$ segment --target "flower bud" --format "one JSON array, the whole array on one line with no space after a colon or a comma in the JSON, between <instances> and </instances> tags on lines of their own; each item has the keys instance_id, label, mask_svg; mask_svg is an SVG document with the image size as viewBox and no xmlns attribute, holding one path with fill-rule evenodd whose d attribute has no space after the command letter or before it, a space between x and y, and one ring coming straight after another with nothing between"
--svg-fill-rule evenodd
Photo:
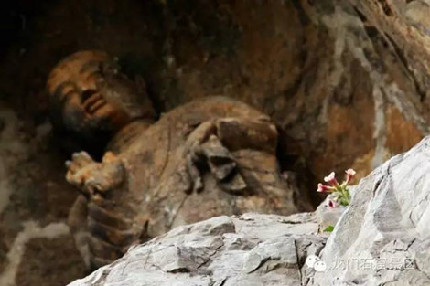
<instances>
[{"instance_id":1,"label":"flower bud","mask_svg":"<svg viewBox=\"0 0 430 286\"><path fill-rule=\"evenodd\" d=\"M320 182L318 185L317 192L327 192L330 188L329 186L321 184Z\"/></svg>"},{"instance_id":2,"label":"flower bud","mask_svg":"<svg viewBox=\"0 0 430 286\"><path fill-rule=\"evenodd\" d=\"M339 184L336 178L335 177L335 173L333 172L332 171L329 175L324 178L324 181L332 185L333 186L338 186Z\"/></svg>"},{"instance_id":3,"label":"flower bud","mask_svg":"<svg viewBox=\"0 0 430 286\"><path fill-rule=\"evenodd\" d=\"M346 186L355 175L356 175L356 171L350 168L351 169L346 170L345 172L347 176L345 184Z\"/></svg>"}]
</instances>

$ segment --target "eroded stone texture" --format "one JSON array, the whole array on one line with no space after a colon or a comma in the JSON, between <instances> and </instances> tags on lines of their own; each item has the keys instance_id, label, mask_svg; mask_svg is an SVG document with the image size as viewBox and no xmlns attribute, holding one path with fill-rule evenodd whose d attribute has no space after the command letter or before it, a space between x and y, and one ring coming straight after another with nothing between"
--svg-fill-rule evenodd
<instances>
[{"instance_id":1,"label":"eroded stone texture","mask_svg":"<svg viewBox=\"0 0 430 286\"><path fill-rule=\"evenodd\" d=\"M319 180L333 170L340 172L354 166L362 177L394 154L408 150L428 132L428 113L420 99L421 89L405 66L421 54L410 50L411 57L399 57L389 38L379 32L378 19L367 18L346 1L272 1L268 3L240 1L221 5L210 2L202 2L194 8L202 12L189 17L184 21L170 21L169 32L172 45L167 51L166 72L169 79L166 87L159 92L165 106L173 106L209 94L220 94L240 99L262 109L272 117L288 136L288 147L283 152L287 154L294 153L306 158L306 166ZM208 31L208 27L223 31L217 41L225 46L213 46L198 37L198 31ZM389 128L392 118L388 105L394 106L401 114L396 124L412 136L398 136L394 130ZM164 6L169 16L188 15L190 7L182 6L180 1ZM214 14L222 15L219 22L215 19ZM374 12L382 12L379 3ZM190 33L185 36L182 31L189 29ZM190 27L199 27L195 31Z\"/></svg>"},{"instance_id":2,"label":"eroded stone texture","mask_svg":"<svg viewBox=\"0 0 430 286\"><path fill-rule=\"evenodd\" d=\"M318 255L326 240L325 236L316 236L318 226L312 214L303 213L298 215L287 217L251 214L247 214L237 217L217 217L191 225L178 227L170 231L166 234L129 250L125 257L108 266L103 267L86 278L68 285L104 285L112 283L116 285L293 285L299 285L307 279L304 262L307 255Z\"/></svg>"},{"instance_id":3,"label":"eroded stone texture","mask_svg":"<svg viewBox=\"0 0 430 286\"><path fill-rule=\"evenodd\" d=\"M361 14L347 1L236 1L231 3L207 1L195 1L192 6L186 1L151 1L79 0L39 5L43 15L32 18L35 24L31 34L41 42L28 39L30 47L23 47L19 44L13 45L0 69L3 87L13 100L26 96L25 100L16 104L20 110L26 106L30 113L47 111L47 97L38 91L44 87L46 76L60 58L87 47L99 48L118 58L121 65L128 73L144 75L157 111L165 112L191 100L212 95L221 95L241 100L265 112L288 134L289 144L282 154L300 156L300 167L305 167L316 179L311 180L308 189L334 168L338 173L350 167L361 170L364 176L395 153L406 151L417 141L402 137L395 141L391 141L392 131L387 130L389 114L385 114L385 105L393 104L401 114L401 122L416 130L417 140L428 132L427 102L420 101L425 90L428 71L426 55L427 37L425 33L426 20L420 15L425 12L426 1L351 1ZM393 16L385 15L382 2L393 11ZM20 49L25 49L25 54L19 54Z\"/></svg>"},{"instance_id":4,"label":"eroded stone texture","mask_svg":"<svg viewBox=\"0 0 430 286\"><path fill-rule=\"evenodd\" d=\"M44 285L64 285L70 282L70 279L81 277L82 274L85 273L85 267L81 260L80 254L74 246L73 240L66 227L66 231L61 235L59 234L57 238L53 238L47 234L41 235L37 238L30 239L22 246L25 250L22 254L22 259L17 267L16 276L15 281L17 285L36 285L40 283L42 276ZM12 279L7 282L12 282Z\"/></svg>"},{"instance_id":5,"label":"eroded stone texture","mask_svg":"<svg viewBox=\"0 0 430 286\"><path fill-rule=\"evenodd\" d=\"M270 115L291 139L281 153L285 155L286 164L291 167L290 155L300 156L296 165L310 173L300 173L299 181L309 183L307 189L313 194L315 185L330 171L342 172L352 166L358 171L358 178L367 175L371 169L392 155L406 150L424 134L428 133L428 115L426 90L428 73L426 1L350 1L361 12L361 16L345 1L236 1L232 3L212 1L196 1L191 6L189 1L78 0L74 1L15 1L23 10L21 14L4 7L1 12L15 17L17 42L10 38L8 50L3 52L0 64L1 98L6 99L14 111L20 111L20 123L37 126L46 114L48 98L44 92L46 76L59 59L83 48L96 47L115 55L128 73L143 75L147 81L151 97L155 99L157 111L167 111L193 99L210 95L223 95L242 100ZM14 162L2 178L2 204L8 201L8 190L16 191L11 199L13 203L3 217L1 250L3 258L21 228L21 221L30 217L45 222L64 217L74 195L63 191L69 188L54 171L62 170L62 159L52 153L55 148L41 156L32 156L15 172ZM1 158L2 162L15 160L15 151L8 152L7 159ZM12 181L12 188L3 188ZM34 136L31 131L24 136ZM346 120L354 120L347 125ZM332 113L341 110L339 115Z\"/></svg>"},{"instance_id":6,"label":"eroded stone texture","mask_svg":"<svg viewBox=\"0 0 430 286\"><path fill-rule=\"evenodd\" d=\"M65 222L68 215L68 211L76 197L72 187L65 182L64 175L58 174L59 169L66 170L57 153L53 151L49 138L49 133L51 129L49 122L44 122L36 126L29 125L28 122L22 121L18 114L1 101L0 106L0 121L2 122L0 130L0 278L0 285L10 286L17 285L31 285L40 284L53 286L81 277L85 274L85 268L75 247L68 227Z\"/></svg>"},{"instance_id":7,"label":"eroded stone texture","mask_svg":"<svg viewBox=\"0 0 430 286\"><path fill-rule=\"evenodd\" d=\"M430 268L428 264L430 257L429 247L430 237L429 177L430 163L429 159L430 151L430 136L426 138L407 153L395 156L374 171L367 177L361 181L352 198L352 203L340 220L329 239L321 257L327 263L329 271L316 276L316 285L326 285L333 282L337 285L343 285L353 282L357 285L376 285L393 283L393 285L430 285ZM341 261L345 262L339 267L333 267ZM366 268L362 265L367 264Z\"/></svg>"},{"instance_id":8,"label":"eroded stone texture","mask_svg":"<svg viewBox=\"0 0 430 286\"><path fill-rule=\"evenodd\" d=\"M239 217L217 217L191 225L176 228L164 235L131 249L123 258L94 272L89 276L70 285L135 285L313 285L317 286L338 285L360 285L364 286L383 285L430 285L430 205L429 195L430 153L430 137L428 136L407 153L395 156L374 171L354 188L350 206L345 209L331 234L318 233L322 226L318 224L318 213L302 213L287 217L246 214ZM320 256L314 266L309 266L306 258L312 255Z\"/></svg>"},{"instance_id":9,"label":"eroded stone texture","mask_svg":"<svg viewBox=\"0 0 430 286\"><path fill-rule=\"evenodd\" d=\"M248 108L241 103L217 98L196 101L170 112L162 117L160 121L148 128L145 124L141 132L137 132L135 137L114 148L118 155L113 155L112 164L107 157L111 152L104 156L102 163L96 163L83 153L73 158L68 176L69 182L79 186L91 195L89 206L90 230L95 240L102 239L120 251L141 237L151 237L161 234L175 226L222 214L234 214L252 210L267 213L289 214L296 211L292 190L280 175L273 147L268 150L260 150L252 147L252 141L242 141L234 140L234 144L244 144L227 149L229 136L225 141L222 135L223 125L241 124L242 119L252 124L267 126L266 134L270 137L260 137L263 141L276 142L276 131L262 114ZM97 256L106 260L111 259L106 252L101 249ZM246 137L247 133L236 133Z\"/></svg>"},{"instance_id":10,"label":"eroded stone texture","mask_svg":"<svg viewBox=\"0 0 430 286\"><path fill-rule=\"evenodd\" d=\"M52 113L58 115L57 127L88 138L96 137L100 131L110 131L113 137L100 163L94 160L85 152L73 154L68 166L67 181L81 189L82 195L71 209L69 221L78 246L86 263L97 267L120 257L131 244L162 234L175 226L199 221L214 216L239 214L250 211L288 215L297 212L296 201L304 198L281 175L277 158L278 132L270 117L241 102L223 97L212 97L192 101L165 114L155 123L151 124L154 116L150 100L137 100L145 96L132 89L129 81L118 69L114 69L106 55L96 51L82 51L65 58L50 74L48 84L52 105Z\"/></svg>"},{"instance_id":11,"label":"eroded stone texture","mask_svg":"<svg viewBox=\"0 0 430 286\"><path fill-rule=\"evenodd\" d=\"M377 1L373 0L359 1L352 0L351 3L357 7L365 17L376 26L395 51L397 56L402 60L405 70L413 79L417 86L417 90L422 98L418 98L423 102L422 110L428 110L428 99L429 79L430 57L428 50L430 39L429 29L430 25L429 19L427 16L430 11L430 5L427 0L407 1Z\"/></svg>"},{"instance_id":12,"label":"eroded stone texture","mask_svg":"<svg viewBox=\"0 0 430 286\"><path fill-rule=\"evenodd\" d=\"M155 115L153 107L146 94L143 80L141 81L143 86L139 86L119 72L119 67L116 63L106 52L95 50L88 50L75 53L59 62L57 66L49 73L47 88L49 95L51 121L65 145L68 152L79 151L84 149L89 152L98 154L102 153L105 145L116 132L121 129L128 123L138 119L142 121L153 122Z\"/></svg>"}]
</instances>

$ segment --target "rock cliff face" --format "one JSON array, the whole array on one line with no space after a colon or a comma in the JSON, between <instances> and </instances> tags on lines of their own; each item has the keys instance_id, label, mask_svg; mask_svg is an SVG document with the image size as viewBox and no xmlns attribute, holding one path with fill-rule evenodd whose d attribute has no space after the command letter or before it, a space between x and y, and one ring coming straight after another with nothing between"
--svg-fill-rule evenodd
<instances>
[{"instance_id":1,"label":"rock cliff face","mask_svg":"<svg viewBox=\"0 0 430 286\"><path fill-rule=\"evenodd\" d=\"M430 179L430 137L426 137L423 141L405 154L395 156L374 171L367 177L361 181L352 199L352 203L341 218L329 239L321 257L329 265L339 264L323 274L319 272L315 279L319 284L324 285L333 281L344 282L355 282L362 285L430 285L430 252L429 248L430 238L430 191L429 187Z\"/></svg>"},{"instance_id":2,"label":"rock cliff face","mask_svg":"<svg viewBox=\"0 0 430 286\"><path fill-rule=\"evenodd\" d=\"M44 92L46 76L59 59L81 49L98 48L117 56L120 63L128 74L143 76L158 112L168 111L192 99L209 95L223 95L243 100L270 115L277 123L284 139L279 149L283 169L299 171L298 180L309 184L301 187L312 194L316 183L331 170L341 171L353 166L362 177L393 155L408 150L429 131L429 66L428 1L351 0L245 1L191 1L76 0L72 1L16 1L0 11L3 20L11 18L14 33L5 49L0 49L0 98L1 102L0 141L0 276L11 285L43 284L52 285L83 275L83 269L64 224L66 215L75 195L64 179L63 157L59 156L56 144L49 146L45 140L38 143L32 139L38 126L43 134L46 126L47 97ZM47 227L41 237L30 233ZM50 223L60 227L51 235ZM56 275L40 275L41 271ZM66 246L65 254L59 250ZM46 249L41 256L39 249Z\"/></svg>"},{"instance_id":3,"label":"rock cliff face","mask_svg":"<svg viewBox=\"0 0 430 286\"><path fill-rule=\"evenodd\" d=\"M197 1L191 5L189 1L146 1L142 4L132 0L82 1L84 0L46 3L34 10L40 13L36 15L28 15L23 41L12 45L0 66L2 89L19 108L30 114L43 114L46 109L46 97L42 92L47 74L60 58L85 48L98 48L118 57L119 62L129 74L142 75L159 112L164 112L193 99L213 95L222 95L242 100L272 116L285 134L285 144L280 151L285 157L286 165L291 168L291 154L301 159L297 161L318 179L333 169L340 171L350 167L358 169L365 175L392 155L408 150L427 133L429 120L426 95L428 67L425 55L428 38L425 18L420 16L427 4L422 1L392 5L392 17L382 13L390 4L384 5L376 1L273 1ZM16 79L24 83L18 87L15 83ZM44 40L35 41L30 35Z\"/></svg>"},{"instance_id":4,"label":"rock cliff face","mask_svg":"<svg viewBox=\"0 0 430 286\"><path fill-rule=\"evenodd\" d=\"M246 214L239 217L217 217L193 225L176 228L165 235L133 248L121 259L93 273L88 278L68 284L73 286L82 285L108 285L112 283L116 285L300 285L303 278L301 271L306 256L312 254L318 254L325 244L326 238L317 235L318 226L313 215L308 213L286 217L251 214Z\"/></svg>"},{"instance_id":5,"label":"rock cliff face","mask_svg":"<svg viewBox=\"0 0 430 286\"><path fill-rule=\"evenodd\" d=\"M87 285L321 285L430 285L430 227L430 174L430 138L429 136L407 153L395 156L362 180L355 189L351 204L343 214L330 235L318 232L318 218L312 213L303 213L287 217L246 214L240 217L218 217L192 225L176 228L165 235L133 248L121 259L94 272L86 278L73 282L70 286ZM313 254L318 257L311 263Z\"/></svg>"},{"instance_id":6,"label":"rock cliff face","mask_svg":"<svg viewBox=\"0 0 430 286\"><path fill-rule=\"evenodd\" d=\"M56 285L68 283L72 279L76 279L84 275L84 266L81 260L79 253L75 248L69 229L65 222L68 214L68 209L72 204L75 196L73 188L64 184L64 176L60 171L65 169L63 162L53 159L58 156L49 142L50 125L45 123L34 126L23 123L12 109L0 103L0 134L0 272L0 285L33 285L42 282L48 285Z\"/></svg>"}]
</instances>

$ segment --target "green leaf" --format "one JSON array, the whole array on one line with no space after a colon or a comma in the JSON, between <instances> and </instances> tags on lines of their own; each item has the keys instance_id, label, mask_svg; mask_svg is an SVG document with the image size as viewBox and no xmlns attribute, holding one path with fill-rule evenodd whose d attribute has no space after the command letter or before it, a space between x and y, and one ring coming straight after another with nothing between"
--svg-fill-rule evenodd
<instances>
[{"instance_id":1,"label":"green leaf","mask_svg":"<svg viewBox=\"0 0 430 286\"><path fill-rule=\"evenodd\" d=\"M334 226L330 225L328 226L322 231L327 232L332 232L334 230Z\"/></svg>"},{"instance_id":2,"label":"green leaf","mask_svg":"<svg viewBox=\"0 0 430 286\"><path fill-rule=\"evenodd\" d=\"M345 207L349 206L349 201L345 198L341 198L339 201L339 203L340 205Z\"/></svg>"}]
</instances>

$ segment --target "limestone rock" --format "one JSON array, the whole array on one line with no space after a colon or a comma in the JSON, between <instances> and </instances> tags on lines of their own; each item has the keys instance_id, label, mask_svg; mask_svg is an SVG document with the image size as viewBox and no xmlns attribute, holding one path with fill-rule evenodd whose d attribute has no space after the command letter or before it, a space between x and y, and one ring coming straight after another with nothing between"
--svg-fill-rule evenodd
<instances>
[{"instance_id":1,"label":"limestone rock","mask_svg":"<svg viewBox=\"0 0 430 286\"><path fill-rule=\"evenodd\" d=\"M342 171L351 166L359 172L358 177L364 176L390 156L407 150L429 132L429 107L430 67L428 25L428 0L353 0L249 1L193 1L194 5L188 5L186 1L165 1L103 0L79 1L50 1L42 5L35 1L15 1L1 11L4 20L13 19L17 29L4 35L6 45L1 54L1 98L22 115L19 123L37 122L47 109L47 97L43 92L47 74L59 59L66 55L86 47L98 47L116 55L129 74L141 74L147 80L158 111L165 112L191 100L210 95L225 95L244 101L268 114L285 131L286 147L281 149L288 167L290 155L298 155L311 176L303 175L312 195L315 182L332 170ZM0 156L7 172L1 171L1 210L12 194L1 220L0 270L8 263L4 255L14 243L23 221L30 219L40 221L42 225L64 219L75 195L63 179L63 160L51 151L41 157L32 155L16 168L6 162L15 156L16 145L13 150ZM34 270L33 276L44 285L58 285L47 282L47 277ZM18 9L32 12L21 14L9 9L10 5ZM0 122L0 129L8 129L8 120ZM2 138L0 149L9 144ZM60 254L65 260L71 258Z\"/></svg>"},{"instance_id":2,"label":"limestone rock","mask_svg":"<svg viewBox=\"0 0 430 286\"><path fill-rule=\"evenodd\" d=\"M331 226L335 226L339 220L340 218L347 208L343 206L339 205L338 207L333 208L328 206L328 200L334 198L333 194L329 194L326 198L317 208L315 214L316 212L316 218L321 230L323 230L328 227ZM349 192L351 196L353 195L356 189L356 186L348 186Z\"/></svg>"},{"instance_id":3,"label":"limestone rock","mask_svg":"<svg viewBox=\"0 0 430 286\"><path fill-rule=\"evenodd\" d=\"M348 285L354 281L354 285L430 285L430 253L429 249L430 241L430 191L429 187L430 179L430 136L426 138L405 154L395 156L374 171L360 183L352 199L352 203L340 220L328 240L322 256L329 269L326 273L317 273L315 285L329 285L330 282L337 281L342 285Z\"/></svg>"},{"instance_id":4,"label":"limestone rock","mask_svg":"<svg viewBox=\"0 0 430 286\"><path fill-rule=\"evenodd\" d=\"M317 220L320 227L320 228L324 230L326 228L330 226L334 227L337 223L342 214L346 211L346 207L342 206L339 206L335 208L332 208L327 205L327 200L326 198L318 207L316 211Z\"/></svg>"},{"instance_id":5,"label":"limestone rock","mask_svg":"<svg viewBox=\"0 0 430 286\"><path fill-rule=\"evenodd\" d=\"M125 257L94 272L86 278L74 282L69 285L271 285L360 285L364 286L379 285L430 285L430 194L430 135L407 153L395 156L362 180L353 193L351 204L341 216L332 233L327 238L327 234L318 232L319 227L315 213L302 213L287 217L265 215L245 214L239 217L217 217L191 225L178 227L164 235L129 250ZM311 265L307 262L312 255L317 255Z\"/></svg>"},{"instance_id":6,"label":"limestone rock","mask_svg":"<svg viewBox=\"0 0 430 286\"><path fill-rule=\"evenodd\" d=\"M217 217L191 225L178 227L165 234L146 243L133 248L121 259L94 272L86 278L74 282L69 285L106 285L110 284L119 285L301 285L301 280L307 278L301 273L306 256L319 253L326 241L325 237L317 235L318 226L314 214L304 213L287 217L283 217L272 215L261 215L248 213L238 217Z\"/></svg>"}]
</instances>

